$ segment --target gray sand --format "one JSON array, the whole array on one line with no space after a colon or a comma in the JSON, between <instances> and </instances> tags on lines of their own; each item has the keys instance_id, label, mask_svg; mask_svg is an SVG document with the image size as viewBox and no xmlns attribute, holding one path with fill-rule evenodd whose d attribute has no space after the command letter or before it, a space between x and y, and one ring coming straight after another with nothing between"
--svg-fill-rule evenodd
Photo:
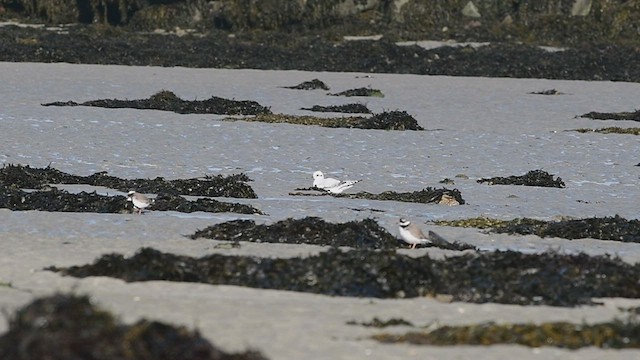
<instances>
[{"instance_id":1,"label":"gray sand","mask_svg":"<svg viewBox=\"0 0 640 360\"><path fill-rule=\"evenodd\" d=\"M596 121L574 117L590 111L632 111L637 107L640 85L631 83L472 78L432 76L281 71L227 70L51 64L0 63L2 106L0 110L0 132L4 140L0 152L0 162L44 167L48 165L69 173L87 175L101 170L123 178L151 177L179 178L246 172L260 199L244 200L270 215L264 216L226 214L151 212L143 216L129 215L0 211L0 282L12 285L0 287L0 308L10 312L41 296L59 291L91 294L93 300L129 323L144 317L197 328L215 344L230 352L254 347L272 359L312 358L357 359L421 358L622 359L640 356L640 351L588 349L574 351L552 348L532 349L520 346L442 347L379 344L366 338L381 331L345 324L349 321L402 318L419 325L468 324L484 321L513 322L571 321L592 323L624 316L617 307L640 305L640 300L606 299L604 306L565 308L439 302L429 298L393 300L344 298L227 286L162 282L129 283L109 278L75 279L41 270L48 265L64 266L85 264L110 251L130 255L143 246L194 256L216 253L287 257L317 254L322 247L297 245L242 244L240 249L227 248L223 242L187 239L183 236L212 224L244 217L264 224L291 217L319 216L334 222L373 217L395 235L397 218L402 215L448 238L469 242L485 249L513 249L530 252L554 249L568 253L613 254L633 263L640 261L640 245L588 239L571 241L531 236L488 235L478 230L424 225L431 220L487 216L505 219L523 216L549 220L561 216L585 217L618 215L637 219L638 139L629 135L583 134L563 131L580 127L635 126L633 121ZM105 98L132 99L145 98L164 88L185 99L204 99L212 96L257 101L277 113L309 114L300 107L362 102L375 112L404 109L429 131L417 132L335 129L307 126L220 121L218 115L184 115L159 111L78 107L41 107L41 103L72 100L79 102ZM313 170L321 170L333 177L363 179L353 191L416 191L428 186L440 187L439 180L451 177L469 205L453 207L406 203L288 196L294 188L311 186ZM485 185L475 181L484 177L521 175L533 169L542 169L565 180L566 189ZM382 89L385 98L349 98L325 96L326 92L282 89L317 77L337 92L362 86ZM421 250L402 252L417 255L452 256L452 252ZM566 94L553 96L527 94L553 88ZM0 332L7 329L6 319L0 320ZM99 189L101 193L120 194L112 189ZM384 331L406 331L402 326ZM83 187L67 186L71 192Z\"/></svg>"}]
</instances>

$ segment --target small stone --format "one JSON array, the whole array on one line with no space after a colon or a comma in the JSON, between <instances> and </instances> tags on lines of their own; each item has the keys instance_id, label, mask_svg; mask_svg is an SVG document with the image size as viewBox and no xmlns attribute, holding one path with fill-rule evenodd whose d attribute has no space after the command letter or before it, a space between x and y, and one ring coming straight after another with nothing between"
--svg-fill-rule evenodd
<instances>
[{"instance_id":1,"label":"small stone","mask_svg":"<svg viewBox=\"0 0 640 360\"><path fill-rule=\"evenodd\" d=\"M481 16L478 9L473 3L472 1L469 1L462 10L462 14L467 17L476 18L480 18Z\"/></svg>"}]
</instances>

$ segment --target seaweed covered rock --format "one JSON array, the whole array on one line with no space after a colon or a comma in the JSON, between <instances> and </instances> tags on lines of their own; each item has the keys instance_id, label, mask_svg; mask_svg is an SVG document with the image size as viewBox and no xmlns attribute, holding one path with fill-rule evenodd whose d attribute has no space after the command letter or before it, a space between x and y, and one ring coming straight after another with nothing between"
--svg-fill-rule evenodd
<instances>
[{"instance_id":1,"label":"seaweed covered rock","mask_svg":"<svg viewBox=\"0 0 640 360\"><path fill-rule=\"evenodd\" d=\"M354 103L355 104L350 104L327 106L315 105L310 108L301 108L302 110L306 110L316 112L325 112L348 113L355 113L370 114L372 111L368 109L366 105L362 104Z\"/></svg>"},{"instance_id":2,"label":"seaweed covered rock","mask_svg":"<svg viewBox=\"0 0 640 360\"><path fill-rule=\"evenodd\" d=\"M82 103L78 103L71 101L46 103L41 106L88 106L108 108L120 108L149 109L171 111L182 114L213 114L236 115L246 115L267 114L271 113L268 107L263 106L254 101L243 101L231 100L213 96L206 100L198 100L190 101L181 99L170 91L164 90L152 95L149 99L129 100L106 99L87 101Z\"/></svg>"},{"instance_id":3,"label":"seaweed covered rock","mask_svg":"<svg viewBox=\"0 0 640 360\"><path fill-rule=\"evenodd\" d=\"M320 245L338 247L347 247L373 249L392 249L399 246L399 240L377 224L376 220L368 219L337 224L328 223L318 217L307 217L302 219L289 219L280 221L270 225L256 225L253 220L235 220L208 227L188 236L192 239L205 238L220 240L274 243L307 244ZM460 251L467 250L476 250L473 246L457 242L451 243L440 240L426 246Z\"/></svg>"},{"instance_id":4,"label":"seaweed covered rock","mask_svg":"<svg viewBox=\"0 0 640 360\"><path fill-rule=\"evenodd\" d=\"M106 172L100 172L87 176L72 175L47 166L46 168L33 168L27 166L7 164L0 168L0 184L12 188L22 188L39 189L48 184L82 184L106 187L126 192L132 189L142 193L161 193L198 196L247 198L258 198L250 186L245 183L251 180L244 174L238 174L227 176L216 175L214 176L208 175L203 178L167 180L161 177L153 179L122 179L112 176L108 176Z\"/></svg>"},{"instance_id":5,"label":"seaweed covered rock","mask_svg":"<svg viewBox=\"0 0 640 360\"><path fill-rule=\"evenodd\" d=\"M640 135L640 128L632 128L610 127L595 129L587 128L581 128L573 130L574 131L582 133L591 133L614 134L619 134Z\"/></svg>"},{"instance_id":6,"label":"seaweed covered rock","mask_svg":"<svg viewBox=\"0 0 640 360\"><path fill-rule=\"evenodd\" d=\"M566 255L550 252L539 254L526 254L510 251L499 251L492 253L472 253L440 260L431 259L428 255L416 258L382 250L360 250L344 251L334 248L314 256L287 259L246 256L230 256L215 254L199 258L164 253L148 248L144 248L132 257L126 258L119 254L104 255L92 264L65 268L47 268L74 277L109 276L129 281L162 280L222 284L317 293L330 295L385 298L398 298L442 294L450 294L453 300L480 303L492 302L523 305L542 304L561 306L572 306L592 303L593 297L617 297L640 298L640 265L631 265L610 256Z\"/></svg>"},{"instance_id":7,"label":"seaweed covered rock","mask_svg":"<svg viewBox=\"0 0 640 360\"><path fill-rule=\"evenodd\" d=\"M364 129L387 130L425 130L418 125L416 120L405 112L394 111L380 113L368 118L355 116L349 117L326 118L313 116L304 116L280 114L260 114L254 117L239 118L233 117L223 119L229 121L253 121L271 123L287 123L301 125L314 125L333 128L353 128Z\"/></svg>"},{"instance_id":8,"label":"seaweed covered rock","mask_svg":"<svg viewBox=\"0 0 640 360\"><path fill-rule=\"evenodd\" d=\"M359 124L358 128L371 129L398 130L425 130L417 123L416 119L405 111L391 111L373 115L373 116L363 119Z\"/></svg>"},{"instance_id":9,"label":"seaweed covered rock","mask_svg":"<svg viewBox=\"0 0 640 360\"><path fill-rule=\"evenodd\" d=\"M355 96L368 97L385 97L381 90L368 88L359 88L355 89L351 89L347 90L337 93L331 93L327 95L334 96L340 96L351 97Z\"/></svg>"},{"instance_id":10,"label":"seaweed covered rock","mask_svg":"<svg viewBox=\"0 0 640 360\"><path fill-rule=\"evenodd\" d=\"M495 232L506 233L533 234L543 237L556 237L568 239L590 238L628 242L640 243L640 220L627 220L617 215L612 217L578 219L544 222L536 224L529 224L525 227L517 224L501 226L494 229Z\"/></svg>"},{"instance_id":11,"label":"seaweed covered rock","mask_svg":"<svg viewBox=\"0 0 640 360\"><path fill-rule=\"evenodd\" d=\"M95 192L82 192L74 194L55 188L49 188L45 190L28 192L0 185L0 208L5 208L15 211L33 210L55 212L83 212L106 213L120 213L131 212L133 207L132 203L127 201L124 196L110 196L100 195ZM200 211L209 212L230 212L246 214L262 214L261 211L249 205L244 204L221 202L216 200L205 198L190 201L176 195L160 194L148 210L190 212Z\"/></svg>"},{"instance_id":12,"label":"seaweed covered rock","mask_svg":"<svg viewBox=\"0 0 640 360\"><path fill-rule=\"evenodd\" d=\"M548 221L526 218L519 218L507 221L481 217L476 218L448 221L436 221L436 225L447 226L472 227L484 229L491 229L491 232L527 235L536 235L542 237L555 237L567 239L574 239L589 238L605 240L640 243L640 220L628 220L617 215L612 217L573 219L568 219L556 221Z\"/></svg>"},{"instance_id":13,"label":"seaweed covered rock","mask_svg":"<svg viewBox=\"0 0 640 360\"><path fill-rule=\"evenodd\" d=\"M564 188L565 184L559 176L555 180L552 175L542 170L533 170L522 176L497 177L489 178L485 178L477 180L478 183L487 183L490 185L521 185L528 186L551 187Z\"/></svg>"},{"instance_id":14,"label":"seaweed covered rock","mask_svg":"<svg viewBox=\"0 0 640 360\"><path fill-rule=\"evenodd\" d=\"M329 86L325 84L325 83L318 79L314 79L310 81L306 81L294 86L287 86L283 88L285 88L299 90L317 90L315 89L329 90Z\"/></svg>"},{"instance_id":15,"label":"seaweed covered rock","mask_svg":"<svg viewBox=\"0 0 640 360\"><path fill-rule=\"evenodd\" d=\"M322 195L332 196L341 198L360 199L388 201L395 201L421 203L432 203L448 205L454 205L465 204L465 200L463 199L459 190L455 189L452 190L444 188L438 189L428 187L422 190L411 192L404 192L386 191L379 194L375 194L367 192L360 192L352 194L343 193L335 194L322 191ZM306 196L312 196L318 194L313 194L298 192L294 192L289 195ZM315 188L304 188L299 190L318 190Z\"/></svg>"},{"instance_id":16,"label":"seaweed covered rock","mask_svg":"<svg viewBox=\"0 0 640 360\"><path fill-rule=\"evenodd\" d=\"M581 117L599 120L623 120L640 121L640 110L637 110L633 112L604 113L602 112L591 112L580 115Z\"/></svg>"},{"instance_id":17,"label":"seaweed covered rock","mask_svg":"<svg viewBox=\"0 0 640 360\"><path fill-rule=\"evenodd\" d=\"M279 221L271 225L256 225L253 220L235 220L208 227L197 231L188 237L195 239L204 237L208 239L242 241L277 243L306 244L336 246L345 246L358 248L385 249L397 248L398 240L373 220L369 219L338 224L328 223L318 217L307 217L302 219L290 219Z\"/></svg>"},{"instance_id":18,"label":"seaweed covered rock","mask_svg":"<svg viewBox=\"0 0 640 360\"><path fill-rule=\"evenodd\" d=\"M190 201L180 196L168 194L159 194L156 198L151 208L152 210L167 211L176 211L190 213L198 211L207 212L229 212L245 214L263 214L261 211L250 205L244 204L223 202L207 198L200 198L193 201Z\"/></svg>"},{"instance_id":19,"label":"seaweed covered rock","mask_svg":"<svg viewBox=\"0 0 640 360\"><path fill-rule=\"evenodd\" d=\"M640 341L638 335L640 331L640 324L635 320L631 319L624 321L617 319L609 322L591 324L577 324L565 322L557 322L537 324L499 324L492 322L471 325L457 326L442 326L430 331L418 332L410 332L403 334L382 334L374 335L373 339L386 343L399 343L403 342L420 345L435 345L444 346L467 345L476 345L517 344L531 347L552 346L573 349L592 346L610 349L631 348L640 348Z\"/></svg>"},{"instance_id":20,"label":"seaweed covered rock","mask_svg":"<svg viewBox=\"0 0 640 360\"><path fill-rule=\"evenodd\" d=\"M94 192L90 193L84 192L73 194L53 188L41 191L26 192L18 189L10 188L0 185L0 208L6 208L15 211L37 210L41 211L58 212L84 212L107 213L122 213L126 211L128 204L124 196L107 196L99 195Z\"/></svg>"},{"instance_id":21,"label":"seaweed covered rock","mask_svg":"<svg viewBox=\"0 0 640 360\"><path fill-rule=\"evenodd\" d=\"M196 331L191 331L183 327L177 327L154 321L141 320L132 325L121 324L111 314L92 305L87 296L58 295L37 299L17 312L10 320L9 331L0 337L0 358L17 360L48 359L52 360L85 359L105 360L110 359L149 360L163 359L224 360L265 360L263 356L256 352L248 352L233 354L226 353L212 345Z\"/></svg>"}]
</instances>

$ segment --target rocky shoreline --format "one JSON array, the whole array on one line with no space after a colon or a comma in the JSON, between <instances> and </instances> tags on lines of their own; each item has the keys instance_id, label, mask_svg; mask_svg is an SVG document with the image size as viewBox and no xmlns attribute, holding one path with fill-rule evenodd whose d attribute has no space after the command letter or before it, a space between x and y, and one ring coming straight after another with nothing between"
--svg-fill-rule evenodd
<instances>
[{"instance_id":1,"label":"rocky shoreline","mask_svg":"<svg viewBox=\"0 0 640 360\"><path fill-rule=\"evenodd\" d=\"M522 2L490 1L480 5L469 2L454 1L439 5L424 1L394 2L369 1L367 6L345 1L294 2L286 6L274 0L247 4L228 1L166 1L161 5L148 5L122 0L105 9L96 4L83 9L68 6L58 9L49 2L0 2L0 20L15 21L3 25L0 32L0 61L21 62L67 62L72 63L229 68L388 73L494 77L540 78L582 80L640 81L640 70L635 66L640 60L639 42L633 19L640 17L637 4L601 4L591 1L577 0L571 5L566 1ZM477 43L431 48L420 47L418 40L454 41ZM24 25L25 21L45 25Z\"/></svg>"}]
</instances>

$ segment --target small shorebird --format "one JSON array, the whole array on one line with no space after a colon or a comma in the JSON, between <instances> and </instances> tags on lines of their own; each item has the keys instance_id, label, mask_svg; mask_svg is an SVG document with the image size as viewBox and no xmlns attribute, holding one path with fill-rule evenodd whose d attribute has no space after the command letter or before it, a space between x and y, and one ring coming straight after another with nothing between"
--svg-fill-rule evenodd
<instances>
[{"instance_id":1,"label":"small shorebird","mask_svg":"<svg viewBox=\"0 0 640 360\"><path fill-rule=\"evenodd\" d=\"M154 202L154 200L149 198L146 196L140 193L136 192L132 190L128 192L127 201L131 201L133 203L134 207L138 212L140 214L142 214L143 210L149 206Z\"/></svg>"},{"instance_id":2,"label":"small shorebird","mask_svg":"<svg viewBox=\"0 0 640 360\"><path fill-rule=\"evenodd\" d=\"M426 236L418 226L403 218L399 218L399 232L403 240L407 243L412 245L410 249L414 249L418 244L427 244L432 243L428 236Z\"/></svg>"},{"instance_id":3,"label":"small shorebird","mask_svg":"<svg viewBox=\"0 0 640 360\"><path fill-rule=\"evenodd\" d=\"M325 190L332 193L341 193L345 190L350 188L361 180L351 180L341 181L337 179L333 178L325 178L324 174L320 170L313 173L314 180L313 185L314 187Z\"/></svg>"}]
</instances>

